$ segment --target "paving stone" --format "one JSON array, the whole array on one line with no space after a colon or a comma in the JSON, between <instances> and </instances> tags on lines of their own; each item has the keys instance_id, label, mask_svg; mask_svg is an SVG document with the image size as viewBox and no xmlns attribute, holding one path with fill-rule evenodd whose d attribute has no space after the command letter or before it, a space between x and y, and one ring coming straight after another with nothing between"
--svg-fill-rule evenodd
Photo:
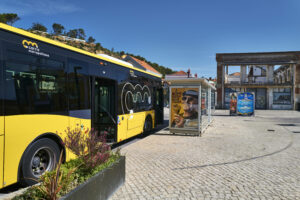
<instances>
[{"instance_id":1,"label":"paving stone","mask_svg":"<svg viewBox=\"0 0 300 200\"><path fill-rule=\"evenodd\" d=\"M157 134L151 135L124 147L121 152L126 155L126 183L110 198L114 200L125 199L129 197L133 199L262 199L300 199L300 161L299 157L300 147L300 135L292 132L296 130L300 131L300 113L296 111L257 111L255 117L230 117L223 114L228 111L217 110L212 124L201 137L196 137L172 135L165 131L161 131ZM295 124L292 128L281 124ZM270 132L266 130L270 128L276 131Z\"/></svg>"}]
</instances>

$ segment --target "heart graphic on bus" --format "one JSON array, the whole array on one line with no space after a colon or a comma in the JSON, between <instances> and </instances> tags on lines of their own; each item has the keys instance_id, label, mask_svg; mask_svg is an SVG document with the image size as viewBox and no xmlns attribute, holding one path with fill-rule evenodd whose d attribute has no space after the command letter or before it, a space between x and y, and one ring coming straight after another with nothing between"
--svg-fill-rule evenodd
<instances>
[{"instance_id":1,"label":"heart graphic on bus","mask_svg":"<svg viewBox=\"0 0 300 200\"><path fill-rule=\"evenodd\" d=\"M130 83L126 82L128 83L125 83L122 89L121 96L121 102L123 114L133 111L134 113L137 109L135 108L139 107L139 109L144 109L142 108L151 106L151 93L149 87L146 85L142 86L139 84L134 85Z\"/></svg>"}]
</instances>

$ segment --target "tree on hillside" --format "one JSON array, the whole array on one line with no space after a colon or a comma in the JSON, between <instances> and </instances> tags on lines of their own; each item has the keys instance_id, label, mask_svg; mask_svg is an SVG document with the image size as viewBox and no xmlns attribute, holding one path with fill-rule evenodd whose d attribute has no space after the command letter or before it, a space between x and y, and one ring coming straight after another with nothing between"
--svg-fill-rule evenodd
<instances>
[{"instance_id":1,"label":"tree on hillside","mask_svg":"<svg viewBox=\"0 0 300 200\"><path fill-rule=\"evenodd\" d=\"M40 23L33 23L31 28L29 29L31 30L35 30L45 32L47 32L47 28L43 25Z\"/></svg>"},{"instance_id":2,"label":"tree on hillside","mask_svg":"<svg viewBox=\"0 0 300 200\"><path fill-rule=\"evenodd\" d=\"M85 33L85 32L82 28L78 28L80 29L77 29L78 38L84 40L86 36Z\"/></svg>"},{"instance_id":3,"label":"tree on hillside","mask_svg":"<svg viewBox=\"0 0 300 200\"><path fill-rule=\"evenodd\" d=\"M63 25L55 23L53 23L52 28L53 28L53 32L55 35L59 35L63 33L64 29L65 29Z\"/></svg>"},{"instance_id":4,"label":"tree on hillside","mask_svg":"<svg viewBox=\"0 0 300 200\"><path fill-rule=\"evenodd\" d=\"M87 42L90 43L94 43L96 40L91 36L89 37Z\"/></svg>"},{"instance_id":5,"label":"tree on hillside","mask_svg":"<svg viewBox=\"0 0 300 200\"><path fill-rule=\"evenodd\" d=\"M71 31L70 29L68 33L67 31L67 36L73 38L77 38L78 34L77 33L77 29L71 29Z\"/></svg>"},{"instance_id":6,"label":"tree on hillside","mask_svg":"<svg viewBox=\"0 0 300 200\"><path fill-rule=\"evenodd\" d=\"M14 13L2 13L4 14L0 14L0 22L11 25L13 25L16 21L20 20L20 16L19 18L18 15Z\"/></svg>"},{"instance_id":7,"label":"tree on hillside","mask_svg":"<svg viewBox=\"0 0 300 200\"><path fill-rule=\"evenodd\" d=\"M68 31L70 32L67 32L67 35L68 37L77 38L84 40L86 36L85 33L85 31L81 28L77 29L72 29Z\"/></svg>"},{"instance_id":8,"label":"tree on hillside","mask_svg":"<svg viewBox=\"0 0 300 200\"><path fill-rule=\"evenodd\" d=\"M100 43L96 43L95 48L95 53L103 48Z\"/></svg>"}]
</instances>

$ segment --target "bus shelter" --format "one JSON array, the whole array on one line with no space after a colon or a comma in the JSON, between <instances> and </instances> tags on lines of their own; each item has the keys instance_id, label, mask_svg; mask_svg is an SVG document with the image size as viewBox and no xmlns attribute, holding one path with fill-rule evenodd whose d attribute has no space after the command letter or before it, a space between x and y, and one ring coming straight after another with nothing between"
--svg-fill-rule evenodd
<instances>
[{"instance_id":1,"label":"bus shelter","mask_svg":"<svg viewBox=\"0 0 300 200\"><path fill-rule=\"evenodd\" d=\"M205 79L201 78L183 78L185 79L168 80L170 83L170 92L169 129L171 133L179 133L183 134L196 135L200 136L212 121L212 114L215 110L216 94L216 88Z\"/></svg>"}]
</instances>

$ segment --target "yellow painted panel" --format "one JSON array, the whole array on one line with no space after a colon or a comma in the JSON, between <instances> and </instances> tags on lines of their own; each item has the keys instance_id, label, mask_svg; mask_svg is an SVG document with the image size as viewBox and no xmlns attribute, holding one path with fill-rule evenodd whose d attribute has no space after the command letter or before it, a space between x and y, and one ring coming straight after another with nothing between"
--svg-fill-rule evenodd
<instances>
[{"instance_id":1,"label":"yellow painted panel","mask_svg":"<svg viewBox=\"0 0 300 200\"><path fill-rule=\"evenodd\" d=\"M0 116L0 136L3 135L4 135L4 116Z\"/></svg>"},{"instance_id":2,"label":"yellow painted panel","mask_svg":"<svg viewBox=\"0 0 300 200\"><path fill-rule=\"evenodd\" d=\"M89 119L83 119L71 117L69 117L69 126L71 130L75 129L76 128L82 128L80 129L88 128L90 131L91 127L91 120ZM66 159L67 161L73 159L77 158L75 157L77 156L70 151L68 149L66 152ZM64 135L62 137L64 140Z\"/></svg>"},{"instance_id":3,"label":"yellow painted panel","mask_svg":"<svg viewBox=\"0 0 300 200\"><path fill-rule=\"evenodd\" d=\"M4 116L1 116L0 119L0 188L4 187L3 182L3 168L4 162L3 164L4 160Z\"/></svg>"},{"instance_id":4,"label":"yellow painted panel","mask_svg":"<svg viewBox=\"0 0 300 200\"><path fill-rule=\"evenodd\" d=\"M143 132L144 124L146 116L151 115L153 120L152 122L154 128L154 121L155 119L154 110L152 110L150 111L140 112L132 114L119 115L118 118L118 133L117 142L119 142L134 136L142 133ZM129 125L130 123L131 127L129 129Z\"/></svg>"},{"instance_id":5,"label":"yellow painted panel","mask_svg":"<svg viewBox=\"0 0 300 200\"><path fill-rule=\"evenodd\" d=\"M156 127L155 126L155 111L152 111L148 113L151 114L152 118L152 128Z\"/></svg>"},{"instance_id":6,"label":"yellow painted panel","mask_svg":"<svg viewBox=\"0 0 300 200\"><path fill-rule=\"evenodd\" d=\"M128 121L128 130L134 129L140 127L144 125L145 118L145 114L147 113L144 112L141 112L137 113L129 114Z\"/></svg>"},{"instance_id":7,"label":"yellow painted panel","mask_svg":"<svg viewBox=\"0 0 300 200\"><path fill-rule=\"evenodd\" d=\"M3 159L4 155L4 136L0 136L0 188L4 187L3 186L3 163L4 157Z\"/></svg>"},{"instance_id":8,"label":"yellow painted panel","mask_svg":"<svg viewBox=\"0 0 300 200\"><path fill-rule=\"evenodd\" d=\"M120 142L127 139L127 121L128 115L118 115L118 129L117 138L117 142Z\"/></svg>"},{"instance_id":9,"label":"yellow painted panel","mask_svg":"<svg viewBox=\"0 0 300 200\"><path fill-rule=\"evenodd\" d=\"M27 115L5 116L5 136L4 169L4 182L6 182L6 186L11 184L17 182L18 168L22 155L27 147L35 138L44 133L63 133L69 124L69 116L52 115L48 115Z\"/></svg>"}]
</instances>

